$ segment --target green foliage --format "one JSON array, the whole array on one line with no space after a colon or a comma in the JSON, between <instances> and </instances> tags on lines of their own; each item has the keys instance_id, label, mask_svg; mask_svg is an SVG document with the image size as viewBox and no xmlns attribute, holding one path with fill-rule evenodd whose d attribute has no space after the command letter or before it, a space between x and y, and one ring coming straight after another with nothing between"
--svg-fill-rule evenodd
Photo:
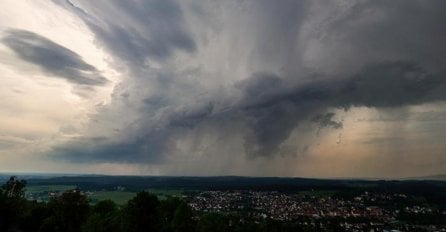
<instances>
[{"instance_id":1,"label":"green foliage","mask_svg":"<svg viewBox=\"0 0 446 232\"><path fill-rule=\"evenodd\" d=\"M113 200L105 200L98 202L93 208L93 212L96 213L100 215L106 215L110 213L117 211L117 207Z\"/></svg>"},{"instance_id":2,"label":"green foliage","mask_svg":"<svg viewBox=\"0 0 446 232\"><path fill-rule=\"evenodd\" d=\"M12 176L3 186L3 193L9 198L23 198L25 194L25 190L26 182L25 180L19 180L16 176Z\"/></svg>"},{"instance_id":3,"label":"green foliage","mask_svg":"<svg viewBox=\"0 0 446 232\"><path fill-rule=\"evenodd\" d=\"M111 200L120 205L125 205L128 201L134 197L135 197L136 193L135 192L121 191L94 191L92 195L89 197L91 198L93 203L105 200Z\"/></svg>"},{"instance_id":4,"label":"green foliage","mask_svg":"<svg viewBox=\"0 0 446 232\"><path fill-rule=\"evenodd\" d=\"M55 226L54 230L58 231L60 230L68 232L77 232L81 231L81 225L87 218L90 208L87 196L82 193L79 189L73 189L65 192L59 197L52 198L49 204L51 209L53 210L54 215L52 219L50 219L49 225Z\"/></svg>"},{"instance_id":5,"label":"green foliage","mask_svg":"<svg viewBox=\"0 0 446 232\"><path fill-rule=\"evenodd\" d=\"M176 198L167 198L166 200L160 201L160 204L161 216L163 219L163 223L168 224L172 221L174 217L175 211L177 208L182 202L180 199Z\"/></svg>"},{"instance_id":6,"label":"green foliage","mask_svg":"<svg viewBox=\"0 0 446 232\"><path fill-rule=\"evenodd\" d=\"M59 196L53 196L49 202L41 202L29 201L24 198L24 189L27 183L12 176L0 190L0 231L3 232L21 231L26 232L110 232L155 231L169 232L182 231L195 231L194 227L195 223L192 219L192 212L188 205L177 198L173 198L167 197L166 200L159 201L156 195L146 192L141 192L137 194L121 207L111 200L98 201L95 205L90 205L87 195L78 189L67 190Z\"/></svg>"},{"instance_id":7,"label":"green foliage","mask_svg":"<svg viewBox=\"0 0 446 232\"><path fill-rule=\"evenodd\" d=\"M217 214L207 214L203 216L202 216L200 220L197 225L196 231L199 232L223 232L230 231L229 224L227 218Z\"/></svg>"},{"instance_id":8,"label":"green foliage","mask_svg":"<svg viewBox=\"0 0 446 232\"><path fill-rule=\"evenodd\" d=\"M116 232L123 231L122 218L121 213L116 205L113 201L109 200L105 200L97 203L92 209L92 213L87 220L83 228L83 232Z\"/></svg>"},{"instance_id":9,"label":"green foliage","mask_svg":"<svg viewBox=\"0 0 446 232\"><path fill-rule=\"evenodd\" d=\"M175 211L174 216L172 220L172 227L175 232L193 232L194 230L194 223L192 219L193 214L191 209L185 202L181 202Z\"/></svg>"},{"instance_id":10,"label":"green foliage","mask_svg":"<svg viewBox=\"0 0 446 232\"><path fill-rule=\"evenodd\" d=\"M27 205L29 212L25 217L22 224L21 222L21 229L24 231L39 231L40 228L43 223L44 220L52 215L52 211L51 210L46 203L28 202L28 205Z\"/></svg>"},{"instance_id":11,"label":"green foliage","mask_svg":"<svg viewBox=\"0 0 446 232\"><path fill-rule=\"evenodd\" d=\"M139 193L132 199L128 203L125 209L126 221L126 227L127 231L132 232L148 231L149 232L155 231L159 231L162 224L160 219L160 204L156 196L144 191Z\"/></svg>"},{"instance_id":12,"label":"green foliage","mask_svg":"<svg viewBox=\"0 0 446 232\"><path fill-rule=\"evenodd\" d=\"M24 189L26 185L26 181L17 179L17 177L13 176L2 186L0 193L0 231L14 231L19 229L20 223L24 218L27 211L27 202L24 198Z\"/></svg>"}]
</instances>

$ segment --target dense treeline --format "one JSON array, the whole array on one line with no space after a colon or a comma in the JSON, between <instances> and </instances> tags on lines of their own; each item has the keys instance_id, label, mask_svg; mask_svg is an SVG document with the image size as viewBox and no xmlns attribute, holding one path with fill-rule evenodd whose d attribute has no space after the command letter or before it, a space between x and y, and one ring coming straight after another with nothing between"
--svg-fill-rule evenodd
<instances>
[{"instance_id":1,"label":"dense treeline","mask_svg":"<svg viewBox=\"0 0 446 232\"><path fill-rule=\"evenodd\" d=\"M160 200L153 194L146 192L140 192L124 206L118 206L113 201L105 200L91 205L87 196L78 189L69 190L58 196L53 196L49 202L42 202L30 201L25 198L25 191L26 181L12 177L0 188L0 231L5 232L137 232L141 231L160 232L215 232L238 231L254 231L258 232L269 231L311 231L304 227L293 224L280 223L275 221L266 220L260 223L248 222L243 222L235 215L222 215L214 214L194 215L190 207L184 202L177 198L168 198L164 200Z\"/></svg>"},{"instance_id":2,"label":"dense treeline","mask_svg":"<svg viewBox=\"0 0 446 232\"><path fill-rule=\"evenodd\" d=\"M87 232L142 231L185 231L194 231L196 223L192 218L192 212L188 205L176 198L170 198L166 200L159 201L156 196L146 192L140 192L124 206L120 207L110 200L101 201L93 205L89 205L89 199L78 189L69 190L58 196L53 196L49 202L39 202L26 200L24 190L27 183L12 176L0 190L0 231L48 232L53 231L74 232L83 231Z\"/></svg>"}]
</instances>

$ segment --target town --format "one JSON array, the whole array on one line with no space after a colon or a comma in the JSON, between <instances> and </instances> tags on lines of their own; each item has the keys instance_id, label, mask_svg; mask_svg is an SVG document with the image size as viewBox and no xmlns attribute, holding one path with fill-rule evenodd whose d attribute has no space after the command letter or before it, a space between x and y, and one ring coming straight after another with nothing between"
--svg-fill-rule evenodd
<instances>
[{"instance_id":1,"label":"town","mask_svg":"<svg viewBox=\"0 0 446 232\"><path fill-rule=\"evenodd\" d=\"M321 195L309 193L305 194L288 194L275 191L233 191L204 191L192 197L189 204L194 211L204 213L235 214L239 215L242 221L253 221L258 223L263 220L275 220L285 222L292 222L315 229L323 230L329 224L338 223L341 231L384 231L388 230L401 231L446 231L446 227L438 225L436 220L444 216L446 212L441 212L435 207L414 197L403 194L372 193L364 192L348 200L327 195Z\"/></svg>"}]
</instances>

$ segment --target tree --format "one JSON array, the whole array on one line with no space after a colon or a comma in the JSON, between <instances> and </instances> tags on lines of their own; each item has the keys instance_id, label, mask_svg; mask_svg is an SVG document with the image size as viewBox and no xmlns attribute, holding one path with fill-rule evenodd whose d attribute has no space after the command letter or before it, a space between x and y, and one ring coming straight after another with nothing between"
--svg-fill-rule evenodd
<instances>
[{"instance_id":1,"label":"tree","mask_svg":"<svg viewBox=\"0 0 446 232\"><path fill-rule=\"evenodd\" d=\"M8 198L23 198L25 195L25 191L26 181L24 180L20 180L15 176L11 176L10 178L3 187L4 191L4 194L6 194Z\"/></svg>"},{"instance_id":2,"label":"tree","mask_svg":"<svg viewBox=\"0 0 446 232\"><path fill-rule=\"evenodd\" d=\"M24 190L27 182L23 180L19 180L16 176L12 176L2 187L0 193L0 231L10 231L17 230L20 225L20 221L24 218L25 213L27 210L27 202L25 198Z\"/></svg>"},{"instance_id":3,"label":"tree","mask_svg":"<svg viewBox=\"0 0 446 232\"><path fill-rule=\"evenodd\" d=\"M230 231L228 219L225 216L213 213L211 214L206 214L202 216L197 224L197 232L223 232Z\"/></svg>"},{"instance_id":4,"label":"tree","mask_svg":"<svg viewBox=\"0 0 446 232\"><path fill-rule=\"evenodd\" d=\"M175 232L193 232L194 230L194 223L192 219L192 211L190 207L184 202L183 202L176 208L174 216L172 222L172 226Z\"/></svg>"},{"instance_id":5,"label":"tree","mask_svg":"<svg viewBox=\"0 0 446 232\"><path fill-rule=\"evenodd\" d=\"M86 223L83 229L84 232L116 232L123 231L122 224L122 216L116 205L113 201L109 200L99 201L93 208L92 213L88 218Z\"/></svg>"},{"instance_id":6,"label":"tree","mask_svg":"<svg viewBox=\"0 0 446 232\"><path fill-rule=\"evenodd\" d=\"M117 209L116 203L111 200L103 200L96 203L93 208L93 212L98 214L102 216L115 212Z\"/></svg>"},{"instance_id":7,"label":"tree","mask_svg":"<svg viewBox=\"0 0 446 232\"><path fill-rule=\"evenodd\" d=\"M132 232L136 232L145 231L149 232L160 231L161 225L162 225L161 220L159 206L159 202L156 196L147 192L143 191L138 193L134 198L129 201L125 210L126 218L126 223L127 231Z\"/></svg>"},{"instance_id":8,"label":"tree","mask_svg":"<svg viewBox=\"0 0 446 232\"><path fill-rule=\"evenodd\" d=\"M161 201L160 202L160 213L162 218L163 224L170 224L174 217L177 207L181 204L181 200L178 198L174 197L170 197L165 200Z\"/></svg>"},{"instance_id":9,"label":"tree","mask_svg":"<svg viewBox=\"0 0 446 232\"><path fill-rule=\"evenodd\" d=\"M33 201L28 201L28 206L29 210L24 219L20 224L20 228L24 231L30 232L34 232L39 231L39 230L44 222L48 217L52 216L52 212L50 208L48 207L47 203L42 202L40 203Z\"/></svg>"},{"instance_id":10,"label":"tree","mask_svg":"<svg viewBox=\"0 0 446 232\"><path fill-rule=\"evenodd\" d=\"M59 197L51 199L49 204L51 209L53 209L54 215L53 217L47 220L47 226L52 226L55 231L77 232L81 231L81 227L83 223L86 219L88 215L90 206L86 195L82 193L78 188L73 190L69 190L65 192Z\"/></svg>"}]
</instances>

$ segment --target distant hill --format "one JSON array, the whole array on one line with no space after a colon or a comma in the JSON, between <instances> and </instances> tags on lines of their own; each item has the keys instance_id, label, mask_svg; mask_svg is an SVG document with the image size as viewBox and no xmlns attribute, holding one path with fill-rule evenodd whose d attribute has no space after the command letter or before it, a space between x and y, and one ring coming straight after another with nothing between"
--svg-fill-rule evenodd
<instances>
[{"instance_id":1,"label":"distant hill","mask_svg":"<svg viewBox=\"0 0 446 232\"><path fill-rule=\"evenodd\" d=\"M433 175L427 176L415 177L405 178L402 180L429 180L442 181L446 181L446 174L441 174L437 175Z\"/></svg>"},{"instance_id":2,"label":"distant hill","mask_svg":"<svg viewBox=\"0 0 446 232\"><path fill-rule=\"evenodd\" d=\"M171 189L194 190L239 190L290 191L289 192L315 190L313 189L324 190L368 189L395 190L416 190L420 189L424 191L429 189L435 191L446 191L446 181L420 179L402 180L340 180L297 178L257 177L244 177L232 176L210 177L184 177L162 176L111 176L87 175L85 176L67 176L40 178L26 178L28 185L74 185L80 187L81 189L98 190L108 189L109 190L115 189L119 186L123 187L128 190L138 191L146 189Z\"/></svg>"},{"instance_id":3,"label":"distant hill","mask_svg":"<svg viewBox=\"0 0 446 232\"><path fill-rule=\"evenodd\" d=\"M365 189L378 189L384 191L396 190L427 191L429 190L446 192L446 175L437 175L421 177L408 178L397 180L345 179L321 179L299 178L259 177L224 176L206 177L178 176L112 176L102 175L46 174L27 174L16 176L27 181L28 186L45 185L66 185L77 186L82 189L95 190L112 190L118 187L123 187L128 190L134 191L138 191L146 189L171 189L194 190L260 190L289 191L293 192L297 191L320 190ZM9 178L9 174L0 174L0 181L3 182Z\"/></svg>"}]
</instances>

